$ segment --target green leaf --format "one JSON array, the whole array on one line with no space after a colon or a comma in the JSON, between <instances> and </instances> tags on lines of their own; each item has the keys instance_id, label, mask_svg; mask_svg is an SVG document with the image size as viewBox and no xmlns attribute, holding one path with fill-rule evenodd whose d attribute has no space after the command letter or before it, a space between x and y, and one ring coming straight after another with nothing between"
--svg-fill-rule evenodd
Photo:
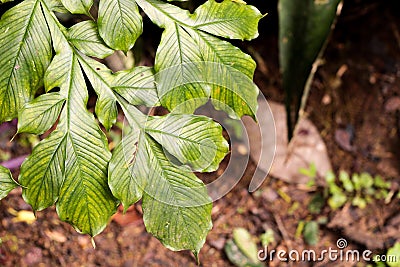
<instances>
[{"instance_id":1,"label":"green leaf","mask_svg":"<svg viewBox=\"0 0 400 267\"><path fill-rule=\"evenodd\" d=\"M112 85L112 89L117 93L123 97L127 102L133 105L145 105L151 107L159 105L159 101L155 84L153 69L148 67L136 67L131 70L121 71L116 73Z\"/></svg>"},{"instance_id":2,"label":"green leaf","mask_svg":"<svg viewBox=\"0 0 400 267\"><path fill-rule=\"evenodd\" d=\"M114 51L106 46L101 38L100 38L97 27L95 22L88 20L89 21L84 21L74 25L68 30L69 34L69 40L75 47L86 55L95 57L100 58L104 58L112 54Z\"/></svg>"},{"instance_id":3,"label":"green leaf","mask_svg":"<svg viewBox=\"0 0 400 267\"><path fill-rule=\"evenodd\" d=\"M148 180L143 197L143 218L147 231L151 233L161 241L164 245L172 250L179 250L190 249L196 256L204 244L208 232L212 229L211 214L212 205L205 186L193 173L185 171L171 164L169 160L165 155L161 147L148 136L146 136L145 140L148 153L148 169L147 178Z\"/></svg>"},{"instance_id":4,"label":"green leaf","mask_svg":"<svg viewBox=\"0 0 400 267\"><path fill-rule=\"evenodd\" d=\"M247 5L243 2L229 0L225 0L221 2L218 2L214 0L209 0L198 8L191 17L194 28L208 33L226 38L232 39L251 40L258 37L258 21L264 16L253 6Z\"/></svg>"},{"instance_id":5,"label":"green leaf","mask_svg":"<svg viewBox=\"0 0 400 267\"><path fill-rule=\"evenodd\" d=\"M319 227L317 222L315 221L310 221L305 224L303 235L305 240L307 244L311 245L315 245L318 243L319 237Z\"/></svg>"},{"instance_id":6,"label":"green leaf","mask_svg":"<svg viewBox=\"0 0 400 267\"><path fill-rule=\"evenodd\" d=\"M38 0L26 0L4 13L0 21L0 61L0 123L11 119L17 116L19 109L27 102L31 100L36 92L43 84L43 75L51 59L51 44L49 31L41 9L41 2Z\"/></svg>"},{"instance_id":7,"label":"green leaf","mask_svg":"<svg viewBox=\"0 0 400 267\"><path fill-rule=\"evenodd\" d=\"M66 143L66 137L64 133L60 131L55 131L50 136L39 143L33 150L31 156L26 159L22 165L20 171L19 182L26 187L23 191L23 197L26 202L32 206L33 210L42 210L54 204L58 198L61 186L65 178Z\"/></svg>"},{"instance_id":8,"label":"green leaf","mask_svg":"<svg viewBox=\"0 0 400 267\"><path fill-rule=\"evenodd\" d=\"M146 132L167 150L171 154L179 160L182 164L189 165L195 171L207 172L214 171L218 168L219 164L229 151L229 145L222 135L222 127L210 118L200 116L172 114L167 116L155 118L148 121L146 125Z\"/></svg>"},{"instance_id":9,"label":"green leaf","mask_svg":"<svg viewBox=\"0 0 400 267\"><path fill-rule=\"evenodd\" d=\"M69 12L64 6L61 1L62 0L43 0L49 9L50 10L61 13L69 13Z\"/></svg>"},{"instance_id":10,"label":"green leaf","mask_svg":"<svg viewBox=\"0 0 400 267\"><path fill-rule=\"evenodd\" d=\"M18 133L26 132L27 133L37 134L41 134L48 130L56 121L60 113L62 107L66 99L58 93L49 93L40 96L32 101L24 105L19 114L18 119Z\"/></svg>"},{"instance_id":11,"label":"green leaf","mask_svg":"<svg viewBox=\"0 0 400 267\"><path fill-rule=\"evenodd\" d=\"M341 207L345 204L347 200L347 196L345 194L341 193L335 193L328 199L328 203L330 207L334 210L336 210Z\"/></svg>"},{"instance_id":12,"label":"green leaf","mask_svg":"<svg viewBox=\"0 0 400 267\"><path fill-rule=\"evenodd\" d=\"M17 187L18 185L14 180L12 177L11 172L6 168L2 166L0 166L0 200L6 197L10 191Z\"/></svg>"},{"instance_id":13,"label":"green leaf","mask_svg":"<svg viewBox=\"0 0 400 267\"><path fill-rule=\"evenodd\" d=\"M354 187L352 182L348 173L344 171L340 171L339 175L339 179L342 183L344 188L347 192L352 192L354 191Z\"/></svg>"},{"instance_id":14,"label":"green leaf","mask_svg":"<svg viewBox=\"0 0 400 267\"><path fill-rule=\"evenodd\" d=\"M91 58L78 54L79 61L87 76L98 96L95 109L96 115L98 116L100 123L102 123L108 131L116 121L118 113L116 103L116 99L111 87L114 78L110 70L104 65Z\"/></svg>"},{"instance_id":15,"label":"green leaf","mask_svg":"<svg viewBox=\"0 0 400 267\"><path fill-rule=\"evenodd\" d=\"M85 14L89 16L90 16L89 10L93 4L93 0L61 0L62 3L68 11L69 11L73 14Z\"/></svg>"},{"instance_id":16,"label":"green leaf","mask_svg":"<svg viewBox=\"0 0 400 267\"><path fill-rule=\"evenodd\" d=\"M291 135L298 116L303 92L305 92L305 100L308 93L309 88L305 89L307 80L311 80L316 69L312 71L313 65L321 54L325 43L329 34L336 15L338 5L341 0L328 0L324 1L310 0L297 1L285 0L279 0L278 4L279 20L279 56L282 73L283 85L286 95L286 103L288 111L288 117L289 135ZM289 114L296 114L295 119Z\"/></svg>"},{"instance_id":17,"label":"green leaf","mask_svg":"<svg viewBox=\"0 0 400 267\"><path fill-rule=\"evenodd\" d=\"M146 152L145 142L139 142L140 137L144 138L142 132L138 130L131 130L114 149L112 157L109 164L108 181L110 188L114 196L122 202L125 212L129 207L129 206L137 202L142 196L146 184L147 162L147 150Z\"/></svg>"},{"instance_id":18,"label":"green leaf","mask_svg":"<svg viewBox=\"0 0 400 267\"><path fill-rule=\"evenodd\" d=\"M264 266L261 262L255 263L244 254L243 253L239 248L236 243L232 240L228 240L224 246L224 250L230 262L232 262L235 266L242 267L259 267Z\"/></svg>"},{"instance_id":19,"label":"green leaf","mask_svg":"<svg viewBox=\"0 0 400 267\"><path fill-rule=\"evenodd\" d=\"M101 0L99 6L98 23L100 35L109 46L116 50L121 50L126 52L132 48L137 38L141 35L143 28L141 15L135 2L130 0Z\"/></svg>"},{"instance_id":20,"label":"green leaf","mask_svg":"<svg viewBox=\"0 0 400 267\"><path fill-rule=\"evenodd\" d=\"M257 25L262 16L254 7L228 0L218 3L213 0L208 1L197 9L194 14L167 3L156 0L137 0L137 2L154 23L165 29L162 36L156 55L155 65L157 89L161 104L171 110L175 109L183 113L192 113L195 109L203 104L211 97L216 108L225 110L233 117L240 117L244 115L255 116L257 101L258 89L252 82L255 67L255 63L251 58L229 43L212 36L211 34L239 39L250 39L257 36ZM218 8L225 10L228 14L224 15ZM248 27L248 23L253 26Z\"/></svg>"},{"instance_id":21,"label":"green leaf","mask_svg":"<svg viewBox=\"0 0 400 267\"><path fill-rule=\"evenodd\" d=\"M143 127L147 118L141 112L121 98L117 98L131 126L136 129L123 139L122 144L117 147L111 160L109 170L109 183L114 195L123 202L125 210L133 203L143 196L142 202L144 221L147 231L151 233L167 247L173 250L191 249L196 256L204 243L207 234L212 227L211 218L211 209L212 205L205 186L193 173L172 163L161 145L154 140ZM152 120L161 119L156 117Z\"/></svg>"},{"instance_id":22,"label":"green leaf","mask_svg":"<svg viewBox=\"0 0 400 267\"><path fill-rule=\"evenodd\" d=\"M389 258L392 260L387 260L388 265L391 267L400 267L400 242L396 242L393 247L389 248L386 255L386 259L390 259Z\"/></svg>"},{"instance_id":23,"label":"green leaf","mask_svg":"<svg viewBox=\"0 0 400 267\"><path fill-rule=\"evenodd\" d=\"M171 23L162 34L161 41L156 54L155 65L154 67L157 73L156 78L158 95L163 106L171 110L179 107L179 110L184 113L193 113L196 108L206 103L210 94L210 87L200 83L206 81L204 66L200 64L192 64L192 62L202 62L201 53L197 45L186 30L182 27L175 23Z\"/></svg>"},{"instance_id":24,"label":"green leaf","mask_svg":"<svg viewBox=\"0 0 400 267\"><path fill-rule=\"evenodd\" d=\"M233 239L235 243L243 254L250 259L253 263L257 263L259 262L258 257L258 251L257 246L253 240L251 235L246 229L242 228L235 228L233 231Z\"/></svg>"},{"instance_id":25,"label":"green leaf","mask_svg":"<svg viewBox=\"0 0 400 267\"><path fill-rule=\"evenodd\" d=\"M107 185L107 165L111 157L105 135L96 123L92 114L87 111L86 107L88 95L84 78L77 54L69 45L65 35L65 31L48 9L44 9L47 21L52 34L54 48L57 54L46 73L46 83L48 91L54 86L60 87L60 94L65 97L65 104L60 116L60 120L55 132L41 142L34 149L31 156L24 162L21 168L20 181L26 188L23 189L23 198L37 211L56 203L57 212L61 219L72 224L78 231L94 236L102 231L115 211L117 203Z\"/></svg>"}]
</instances>

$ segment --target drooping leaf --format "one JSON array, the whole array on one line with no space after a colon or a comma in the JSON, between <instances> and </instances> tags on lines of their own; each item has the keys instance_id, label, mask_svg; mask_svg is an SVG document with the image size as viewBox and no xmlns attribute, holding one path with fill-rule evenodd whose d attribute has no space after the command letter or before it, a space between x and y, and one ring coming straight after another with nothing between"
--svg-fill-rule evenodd
<instances>
[{"instance_id":1,"label":"drooping leaf","mask_svg":"<svg viewBox=\"0 0 400 267\"><path fill-rule=\"evenodd\" d=\"M158 94L162 105L171 110L176 109L184 113L191 113L198 107L206 102L210 96L214 99L213 103L217 108L227 111L234 117L240 117L244 115L255 116L257 105L256 100L258 92L257 88L251 81L254 72L255 64L251 58L230 44L215 37L210 34L238 39L252 39L258 35L257 25L262 16L256 8L236 1L226 0L221 3L210 0L201 6L192 15L187 11L167 3L156 0L137 0L137 2L154 23L165 29L162 36L156 55L155 69ZM220 8L225 11L220 13Z\"/></svg>"},{"instance_id":2,"label":"drooping leaf","mask_svg":"<svg viewBox=\"0 0 400 267\"><path fill-rule=\"evenodd\" d=\"M66 99L58 93L49 93L40 96L32 101L25 104L19 114L18 123L18 132L21 133L23 132L35 134L41 134L48 130L55 122L59 115L62 107Z\"/></svg>"},{"instance_id":3,"label":"drooping leaf","mask_svg":"<svg viewBox=\"0 0 400 267\"><path fill-rule=\"evenodd\" d=\"M95 109L96 114L101 122L108 131L116 121L118 112L116 104L116 99L111 87L114 78L110 70L104 65L90 58L86 57L82 55L78 55L81 65L92 85L98 96Z\"/></svg>"},{"instance_id":4,"label":"drooping leaf","mask_svg":"<svg viewBox=\"0 0 400 267\"><path fill-rule=\"evenodd\" d=\"M288 118L289 135L291 136L295 124L297 120L303 93L310 89L305 89L306 83L309 78L310 74L313 75L316 69L312 72L313 65L318 57L331 30L332 25L336 16L337 8L341 0L328 0L324 1L310 0L299 1L283 0L279 0L278 4L279 20L279 56L282 73L283 85L286 95L286 102ZM295 116L292 116L292 111Z\"/></svg>"},{"instance_id":5,"label":"drooping leaf","mask_svg":"<svg viewBox=\"0 0 400 267\"><path fill-rule=\"evenodd\" d=\"M50 35L41 8L41 1L37 0L26 0L4 13L0 21L0 123L11 119L17 116L19 109L27 102L31 100L38 89L43 83L43 75L51 59L51 46Z\"/></svg>"},{"instance_id":6,"label":"drooping leaf","mask_svg":"<svg viewBox=\"0 0 400 267\"><path fill-rule=\"evenodd\" d=\"M90 16L89 10L93 4L93 0L61 0L62 3L65 7L68 10L73 14L85 14Z\"/></svg>"},{"instance_id":7,"label":"drooping leaf","mask_svg":"<svg viewBox=\"0 0 400 267\"><path fill-rule=\"evenodd\" d=\"M133 130L127 135L126 135L114 150L109 164L108 179L110 188L114 196L122 202L125 212L129 207L129 206L137 202L142 196L146 182L146 178L147 153L146 148L143 146L144 142L140 142L141 147L139 149L139 139L143 135L140 130Z\"/></svg>"},{"instance_id":8,"label":"drooping leaf","mask_svg":"<svg viewBox=\"0 0 400 267\"><path fill-rule=\"evenodd\" d=\"M121 50L125 52L132 48L137 38L141 35L143 29L142 19L137 6L134 0L101 0L99 6L98 22L100 35L109 46L116 50Z\"/></svg>"},{"instance_id":9,"label":"drooping leaf","mask_svg":"<svg viewBox=\"0 0 400 267\"><path fill-rule=\"evenodd\" d=\"M147 231L151 233L161 241L164 245L173 250L191 249L196 255L204 243L206 235L211 228L211 201L207 194L205 186L190 170L182 168L172 163L166 153L167 149L160 144L165 145L163 138L170 134L178 135L173 139L177 141L186 134L188 138L187 142L182 142L182 148L189 148L191 136L189 132L178 133L185 121L188 126L196 122L197 116L187 114L186 120L184 115L171 115L164 117L157 117L149 118L149 122L145 124L146 117L135 108L124 101L118 100L130 124L137 129L123 139L122 143L115 150L109 169L109 183L115 196L123 202L125 208L139 199L143 194L143 204L144 220ZM226 142L222 137L216 134L209 137L215 144L215 155L218 147L223 147ZM156 132L164 123L171 124L169 128L165 130L165 136ZM184 149L180 150L178 145L175 149L172 144L167 147L176 154L186 156L182 153ZM202 123L202 118L197 121ZM151 137L154 133L156 138ZM157 139L161 139L159 144ZM121 169L114 174L117 169Z\"/></svg>"},{"instance_id":10,"label":"drooping leaf","mask_svg":"<svg viewBox=\"0 0 400 267\"><path fill-rule=\"evenodd\" d=\"M18 185L14 180L12 177L11 172L6 168L2 166L0 166L0 200L6 197L10 191L17 187Z\"/></svg>"},{"instance_id":11,"label":"drooping leaf","mask_svg":"<svg viewBox=\"0 0 400 267\"><path fill-rule=\"evenodd\" d=\"M23 197L26 202L31 205L33 210L38 211L42 210L54 204L58 198L59 194L60 188L65 178L66 143L66 135L60 131L55 131L47 138L42 141L33 149L32 154L21 166L19 181L22 185L26 187L23 191Z\"/></svg>"},{"instance_id":12,"label":"drooping leaf","mask_svg":"<svg viewBox=\"0 0 400 267\"><path fill-rule=\"evenodd\" d=\"M75 47L86 55L95 57L100 58L104 58L112 54L114 51L106 46L103 41L100 37L95 22L88 20L89 21L84 21L74 25L69 30L69 38L68 38Z\"/></svg>"},{"instance_id":13,"label":"drooping leaf","mask_svg":"<svg viewBox=\"0 0 400 267\"><path fill-rule=\"evenodd\" d=\"M56 20L55 15L50 13L48 9L44 9L47 21L52 34L54 48L57 54L53 60L45 76L48 91L54 86L60 87L60 94L65 97L65 104L60 116L60 120L56 130L36 147L29 158L24 162L21 168L20 183L26 187L23 191L23 198L36 210L41 210L55 203L58 214L62 220L68 222L81 232L95 236L103 230L112 215L116 210L116 202L107 185L107 165L111 157L105 136L96 123L92 114L87 111L86 107L88 95L84 78L77 54L69 44L66 37L66 32Z\"/></svg>"},{"instance_id":14,"label":"drooping leaf","mask_svg":"<svg viewBox=\"0 0 400 267\"><path fill-rule=\"evenodd\" d=\"M212 227L211 216L211 211L212 205L205 186L193 173L185 171L180 168L173 166L163 152L162 148L147 135L145 140L149 156L148 163L147 184L143 198L143 218L147 231L151 233L161 241L164 245L172 250L178 250L191 249L196 256L204 243L207 235Z\"/></svg>"},{"instance_id":15,"label":"drooping leaf","mask_svg":"<svg viewBox=\"0 0 400 267\"><path fill-rule=\"evenodd\" d=\"M209 172L214 171L218 168L219 164L228 152L229 146L222 134L222 127L211 119L206 117L200 116L172 114L167 116L151 119L146 125L146 132L158 142L165 149L179 160L183 164L189 165L195 171Z\"/></svg>"}]
</instances>

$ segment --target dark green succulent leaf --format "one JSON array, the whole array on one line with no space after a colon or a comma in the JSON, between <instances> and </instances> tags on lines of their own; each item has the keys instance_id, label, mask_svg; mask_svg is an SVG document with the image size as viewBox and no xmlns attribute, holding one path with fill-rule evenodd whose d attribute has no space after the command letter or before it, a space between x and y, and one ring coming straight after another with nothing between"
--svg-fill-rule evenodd
<instances>
[{"instance_id":1,"label":"dark green succulent leaf","mask_svg":"<svg viewBox=\"0 0 400 267\"><path fill-rule=\"evenodd\" d=\"M159 101L155 84L154 76L154 72L152 68L146 67L136 67L130 70L122 71L115 73L115 77L112 84L112 89L117 93L123 97L129 104L136 105L145 105L151 107L159 105Z\"/></svg>"},{"instance_id":2,"label":"dark green succulent leaf","mask_svg":"<svg viewBox=\"0 0 400 267\"><path fill-rule=\"evenodd\" d=\"M186 115L178 114L173 114L166 116L153 118L146 123L146 132L160 144L166 150L180 161L181 163L189 166L195 171L207 172L214 171L218 168L219 164L229 151L229 145L222 135L222 127L211 119L203 116Z\"/></svg>"},{"instance_id":3,"label":"dark green succulent leaf","mask_svg":"<svg viewBox=\"0 0 400 267\"><path fill-rule=\"evenodd\" d=\"M324 1L308 0L301 1L279 0L278 8L279 16L279 55L284 89L286 94L287 100L289 135L291 135L297 119L304 90L308 79L312 70L314 63L322 52L323 47L331 30L336 14L338 5L341 0L328 0ZM292 109L296 115L294 118L290 115ZM289 108L294 106L294 109Z\"/></svg>"},{"instance_id":4,"label":"dark green succulent leaf","mask_svg":"<svg viewBox=\"0 0 400 267\"><path fill-rule=\"evenodd\" d=\"M27 103L20 111L18 118L18 133L24 133L41 134L48 130L56 121L60 113L62 107L65 101L64 97L58 93L49 93L40 96L32 101Z\"/></svg>"},{"instance_id":5,"label":"dark green succulent leaf","mask_svg":"<svg viewBox=\"0 0 400 267\"><path fill-rule=\"evenodd\" d=\"M6 168L2 166L0 166L0 200L6 197L10 191L17 187L18 185L18 183L13 180L15 179L13 179L10 171Z\"/></svg>"},{"instance_id":6,"label":"dark green succulent leaf","mask_svg":"<svg viewBox=\"0 0 400 267\"><path fill-rule=\"evenodd\" d=\"M88 56L91 56L99 58L104 58L112 54L114 51L106 46L103 41L99 35L96 23L90 20L84 21L74 25L68 30L69 34L69 41L79 50Z\"/></svg>"},{"instance_id":7,"label":"dark green succulent leaf","mask_svg":"<svg viewBox=\"0 0 400 267\"><path fill-rule=\"evenodd\" d=\"M19 109L27 102L31 100L36 92L43 84L43 75L50 62L52 54L50 36L41 8L41 1L37 0L26 0L5 12L0 21L0 61L0 123L12 119L17 116Z\"/></svg>"},{"instance_id":8,"label":"dark green succulent leaf","mask_svg":"<svg viewBox=\"0 0 400 267\"><path fill-rule=\"evenodd\" d=\"M91 16L90 15L89 11L93 4L93 0L61 0L62 3L68 11L69 11L73 14L85 14L89 16Z\"/></svg>"},{"instance_id":9,"label":"dark green succulent leaf","mask_svg":"<svg viewBox=\"0 0 400 267\"><path fill-rule=\"evenodd\" d=\"M143 30L142 19L135 1L131 0L101 0L99 6L98 24L100 35L109 46L116 50L121 50L125 52L132 48L136 40L141 34Z\"/></svg>"}]
</instances>

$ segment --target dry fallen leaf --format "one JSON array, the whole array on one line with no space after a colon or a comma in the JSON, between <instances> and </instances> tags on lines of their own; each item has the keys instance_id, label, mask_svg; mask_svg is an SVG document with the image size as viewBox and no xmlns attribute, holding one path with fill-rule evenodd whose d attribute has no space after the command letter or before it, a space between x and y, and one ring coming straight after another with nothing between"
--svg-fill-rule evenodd
<instances>
[{"instance_id":1,"label":"dry fallen leaf","mask_svg":"<svg viewBox=\"0 0 400 267\"><path fill-rule=\"evenodd\" d=\"M62 232L46 230L44 232L48 238L49 238L54 241L61 243L63 243L67 241L67 240L66 236L61 233Z\"/></svg>"},{"instance_id":2,"label":"dry fallen leaf","mask_svg":"<svg viewBox=\"0 0 400 267\"><path fill-rule=\"evenodd\" d=\"M8 212L12 215L16 217L11 220L14 222L26 222L24 223L30 224L34 223L36 220L36 218L33 212L25 210L17 211L9 207Z\"/></svg>"}]
</instances>

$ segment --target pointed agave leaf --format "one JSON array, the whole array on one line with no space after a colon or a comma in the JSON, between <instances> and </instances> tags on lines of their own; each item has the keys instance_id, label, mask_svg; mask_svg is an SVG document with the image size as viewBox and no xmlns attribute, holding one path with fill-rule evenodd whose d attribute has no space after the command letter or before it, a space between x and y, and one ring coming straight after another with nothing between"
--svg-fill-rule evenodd
<instances>
[{"instance_id":1,"label":"pointed agave leaf","mask_svg":"<svg viewBox=\"0 0 400 267\"><path fill-rule=\"evenodd\" d=\"M88 56L91 56L99 58L104 58L112 54L114 51L106 46L103 41L99 36L97 27L95 22L88 20L89 21L84 21L74 25L68 30L69 34L69 41L79 50Z\"/></svg>"},{"instance_id":2,"label":"pointed agave leaf","mask_svg":"<svg viewBox=\"0 0 400 267\"><path fill-rule=\"evenodd\" d=\"M289 135L291 136L296 122L307 80L311 81L313 64L317 59L323 48L331 29L336 16L338 4L342 0L328 0L324 1L308 0L301 1L279 0L278 8L279 14L279 57L282 74L283 89L285 90L288 119ZM291 107L294 107L293 113ZM289 114L295 114L294 117Z\"/></svg>"},{"instance_id":3,"label":"pointed agave leaf","mask_svg":"<svg viewBox=\"0 0 400 267\"><path fill-rule=\"evenodd\" d=\"M89 10L93 4L93 0L61 0L62 3L65 7L67 9L73 14L85 14L90 16Z\"/></svg>"},{"instance_id":4,"label":"pointed agave leaf","mask_svg":"<svg viewBox=\"0 0 400 267\"><path fill-rule=\"evenodd\" d=\"M197 255L204 243L207 235L212 227L211 216L211 211L212 205L205 186L193 173L184 171L180 168L173 166L163 152L162 147L147 135L145 140L149 156L148 161L148 181L143 198L143 218L147 231L151 233L161 241L165 246L174 251L179 250L190 249Z\"/></svg>"},{"instance_id":5,"label":"pointed agave leaf","mask_svg":"<svg viewBox=\"0 0 400 267\"><path fill-rule=\"evenodd\" d=\"M98 99L96 104L95 111L99 119L100 123L102 123L108 131L116 121L118 112L116 104L116 99L111 87L114 78L110 70L104 65L86 56L80 55L79 57L79 61L86 74L98 96Z\"/></svg>"},{"instance_id":6,"label":"pointed agave leaf","mask_svg":"<svg viewBox=\"0 0 400 267\"><path fill-rule=\"evenodd\" d=\"M14 180L12 177L11 172L6 168L2 166L0 166L0 200L6 197L10 191L17 187L18 185Z\"/></svg>"},{"instance_id":7,"label":"pointed agave leaf","mask_svg":"<svg viewBox=\"0 0 400 267\"><path fill-rule=\"evenodd\" d=\"M142 19L137 6L134 0L101 0L99 6L98 24L100 36L103 38L107 45L116 50L121 50L125 52L132 48L137 38L141 35L143 28Z\"/></svg>"},{"instance_id":8,"label":"pointed agave leaf","mask_svg":"<svg viewBox=\"0 0 400 267\"><path fill-rule=\"evenodd\" d=\"M158 106L159 102L156 89L153 69L148 67L136 67L131 70L121 71L116 73L113 81L112 88L115 92L122 96L129 104L134 105L145 105L149 107Z\"/></svg>"},{"instance_id":9,"label":"pointed agave leaf","mask_svg":"<svg viewBox=\"0 0 400 267\"><path fill-rule=\"evenodd\" d=\"M51 46L50 35L41 8L41 1L37 0L26 0L4 13L0 21L0 123L13 118L17 116L18 110L27 102L33 98L36 91L43 83L42 81L43 75L51 59Z\"/></svg>"},{"instance_id":10,"label":"pointed agave leaf","mask_svg":"<svg viewBox=\"0 0 400 267\"><path fill-rule=\"evenodd\" d=\"M195 171L207 172L214 171L218 168L219 164L228 152L229 146L227 142L222 135L222 127L211 119L203 116L173 114L163 117L156 117L146 123L146 132L158 142L165 149L182 163L189 166Z\"/></svg>"},{"instance_id":11,"label":"pointed agave leaf","mask_svg":"<svg viewBox=\"0 0 400 267\"><path fill-rule=\"evenodd\" d=\"M26 132L27 133L37 134L41 134L48 130L56 121L60 113L62 107L66 99L58 93L49 93L40 96L32 101L24 105L22 109L19 114L18 123L18 133Z\"/></svg>"}]
</instances>

